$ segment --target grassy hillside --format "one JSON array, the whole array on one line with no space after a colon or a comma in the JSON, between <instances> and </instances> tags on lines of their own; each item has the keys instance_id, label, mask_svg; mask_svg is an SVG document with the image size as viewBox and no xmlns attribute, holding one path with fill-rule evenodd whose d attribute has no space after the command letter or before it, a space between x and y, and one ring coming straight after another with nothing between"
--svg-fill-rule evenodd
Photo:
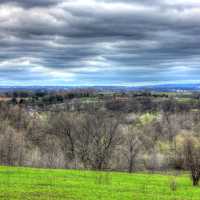
<instances>
[{"instance_id":1,"label":"grassy hillside","mask_svg":"<svg viewBox=\"0 0 200 200\"><path fill-rule=\"evenodd\" d=\"M25 200L60 200L64 199L71 200L146 200L200 200L200 188L196 188L192 187L189 177L186 175L175 177L169 175L149 174L135 174L119 173L79 171L69 170L52 170L36 169L24 168L4 167L0 167L0 199Z\"/></svg>"}]
</instances>

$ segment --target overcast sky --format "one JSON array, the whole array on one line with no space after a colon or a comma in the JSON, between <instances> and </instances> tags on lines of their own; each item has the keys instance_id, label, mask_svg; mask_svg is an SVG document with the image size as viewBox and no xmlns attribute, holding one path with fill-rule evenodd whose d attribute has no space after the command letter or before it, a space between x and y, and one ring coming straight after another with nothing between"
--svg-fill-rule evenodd
<instances>
[{"instance_id":1,"label":"overcast sky","mask_svg":"<svg viewBox=\"0 0 200 200\"><path fill-rule=\"evenodd\" d=\"M191 83L200 82L200 0L14 0L0 0L0 85L130 85L128 86L155 84L172 83Z\"/></svg>"}]
</instances>

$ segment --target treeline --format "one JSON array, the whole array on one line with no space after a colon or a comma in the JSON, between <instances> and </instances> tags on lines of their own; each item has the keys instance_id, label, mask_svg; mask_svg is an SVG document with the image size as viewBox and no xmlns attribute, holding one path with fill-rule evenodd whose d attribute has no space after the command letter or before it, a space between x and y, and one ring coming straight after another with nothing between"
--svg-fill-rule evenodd
<instances>
[{"instance_id":1,"label":"treeline","mask_svg":"<svg viewBox=\"0 0 200 200\"><path fill-rule=\"evenodd\" d=\"M94 91L95 90L89 89L73 89L75 90L65 91L66 90L60 91L46 91L41 90L35 91L21 91L7 92L2 94L1 96L3 97L10 98L10 103L17 104L27 105L36 106L42 106L55 104L62 103L68 100L71 100L77 98L87 98L91 97L92 98L96 96L97 96Z\"/></svg>"},{"instance_id":2,"label":"treeline","mask_svg":"<svg viewBox=\"0 0 200 200\"><path fill-rule=\"evenodd\" d=\"M200 109L200 93L182 94L176 94L170 95L166 93L140 92L131 92L123 93L125 92L113 93L104 93L100 92L90 89L73 89L75 90L63 91L18 91L5 93L0 96L6 98L8 103L15 105L37 108L47 110L51 105L65 104L65 109L71 110L71 105L74 105L75 109L80 110L86 110L82 104L90 100L94 104L99 104L98 107L101 110L103 106L106 110L113 112L118 111L126 113L137 112L135 113L148 112L160 112L161 110L165 112L187 112L193 109ZM79 102L81 105L77 106Z\"/></svg>"},{"instance_id":3,"label":"treeline","mask_svg":"<svg viewBox=\"0 0 200 200\"><path fill-rule=\"evenodd\" d=\"M155 170L171 168L182 169L181 161L174 157L178 155L175 148L175 142L186 134L190 134L194 133L195 137L199 135L198 129L200 116L200 112L174 113L141 113L139 114L133 113L129 115L104 111L90 112L44 112L40 113L27 110L18 106L13 106L1 105L0 111L1 125L1 164L16 165L24 165L50 167L69 167L76 164L76 167L84 167L96 169L107 168L119 170L123 170L150 169ZM141 158L137 162L132 162L130 157L126 159L135 164L132 168L123 166L126 163L124 159L132 152L135 159ZM142 157L137 155L141 153Z\"/></svg>"}]
</instances>

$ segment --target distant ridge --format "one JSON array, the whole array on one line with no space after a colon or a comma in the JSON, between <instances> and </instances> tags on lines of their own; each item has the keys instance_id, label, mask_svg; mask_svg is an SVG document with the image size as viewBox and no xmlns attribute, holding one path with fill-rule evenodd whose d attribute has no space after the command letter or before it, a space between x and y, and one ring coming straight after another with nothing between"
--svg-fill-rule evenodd
<instances>
[{"instance_id":1,"label":"distant ridge","mask_svg":"<svg viewBox=\"0 0 200 200\"><path fill-rule=\"evenodd\" d=\"M137 86L0 86L0 93L4 92L23 91L36 91L40 90L45 91L54 91L65 90L84 89L95 89L95 90L103 92L103 91L112 92L119 92L138 91L146 91L165 92L179 92L200 91L200 83L198 84L167 84L157 85Z\"/></svg>"}]
</instances>

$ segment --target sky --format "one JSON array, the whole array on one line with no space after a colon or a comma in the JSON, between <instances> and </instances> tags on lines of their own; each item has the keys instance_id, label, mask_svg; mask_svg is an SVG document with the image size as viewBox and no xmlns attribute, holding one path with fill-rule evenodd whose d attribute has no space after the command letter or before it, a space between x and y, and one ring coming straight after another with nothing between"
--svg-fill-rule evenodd
<instances>
[{"instance_id":1,"label":"sky","mask_svg":"<svg viewBox=\"0 0 200 200\"><path fill-rule=\"evenodd\" d=\"M38 85L63 85L84 86L101 85L134 86L158 84L181 83L200 83L200 0L0 0L0 86L7 85L15 86Z\"/></svg>"}]
</instances>

